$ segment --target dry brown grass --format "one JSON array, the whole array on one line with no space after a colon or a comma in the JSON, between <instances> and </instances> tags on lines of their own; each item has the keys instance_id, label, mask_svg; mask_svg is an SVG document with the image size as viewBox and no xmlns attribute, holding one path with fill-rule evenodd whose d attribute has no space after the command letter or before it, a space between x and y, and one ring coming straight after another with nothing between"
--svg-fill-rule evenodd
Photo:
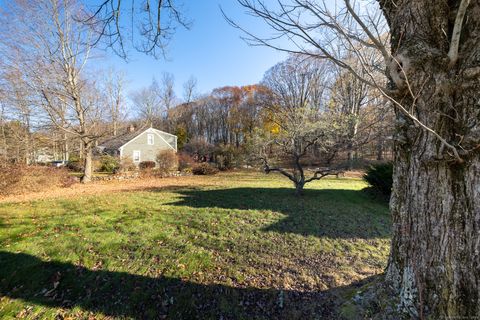
<instances>
[{"instance_id":1,"label":"dry brown grass","mask_svg":"<svg viewBox=\"0 0 480 320\"><path fill-rule=\"evenodd\" d=\"M21 194L0 195L0 203L13 202L20 202L56 198L73 198L88 195L95 195L107 193L111 193L146 190L158 188L179 187L194 186L211 185L217 184L205 177L197 176L180 176L182 177L153 178L155 177L131 180L125 180L99 181L86 184L75 184L66 189L59 186L52 186L34 191L26 191Z\"/></svg>"},{"instance_id":2,"label":"dry brown grass","mask_svg":"<svg viewBox=\"0 0 480 320\"><path fill-rule=\"evenodd\" d=\"M18 192L14 194L0 194L0 203L17 202L57 198L72 198L90 195L147 190L174 187L211 186L223 184L223 178L231 179L235 176L242 180L244 174L241 170L234 172L220 173L216 176L190 176L168 177L145 176L139 179L129 180L96 181L88 184L73 184L67 188L61 185L52 185L34 190L26 190L24 189L22 193ZM345 177L352 178L361 178L364 171L350 171L345 173Z\"/></svg>"},{"instance_id":3,"label":"dry brown grass","mask_svg":"<svg viewBox=\"0 0 480 320\"><path fill-rule=\"evenodd\" d=\"M363 170L353 170L345 172L344 177L351 178L357 178L361 179L365 173L365 171Z\"/></svg>"},{"instance_id":4,"label":"dry brown grass","mask_svg":"<svg viewBox=\"0 0 480 320\"><path fill-rule=\"evenodd\" d=\"M68 174L70 173L65 169L41 166L9 165L8 166L0 167L0 196L4 196L20 194L26 194L52 188L63 188L71 186L76 180Z\"/></svg>"}]
</instances>

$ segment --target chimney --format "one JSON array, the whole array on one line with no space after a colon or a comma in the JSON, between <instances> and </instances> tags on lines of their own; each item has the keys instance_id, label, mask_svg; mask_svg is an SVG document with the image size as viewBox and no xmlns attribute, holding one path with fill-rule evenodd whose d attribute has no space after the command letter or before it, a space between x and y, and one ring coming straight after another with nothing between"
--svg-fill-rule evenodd
<instances>
[{"instance_id":1,"label":"chimney","mask_svg":"<svg viewBox=\"0 0 480 320\"><path fill-rule=\"evenodd\" d=\"M129 132L134 132L135 131L135 127L132 123L129 127Z\"/></svg>"}]
</instances>

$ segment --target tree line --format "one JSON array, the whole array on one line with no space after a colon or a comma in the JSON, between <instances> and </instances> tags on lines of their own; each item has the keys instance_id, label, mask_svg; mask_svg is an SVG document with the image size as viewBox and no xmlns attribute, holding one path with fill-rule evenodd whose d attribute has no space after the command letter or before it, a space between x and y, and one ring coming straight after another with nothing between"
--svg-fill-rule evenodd
<instances>
[{"instance_id":1,"label":"tree line","mask_svg":"<svg viewBox=\"0 0 480 320\"><path fill-rule=\"evenodd\" d=\"M88 182L92 175L92 163L95 146L104 139L125 133L127 127L133 124L138 128L152 126L177 135L179 149L196 157L197 161L217 161L215 155L221 153L223 161L228 158L229 165L264 164L270 159L267 172L273 170L272 164L288 168L296 167L284 155L289 153L287 145L293 143L298 148L307 148L300 152L302 166L331 166L331 160L340 160L352 169L356 160L364 158L383 160L385 150L389 150L391 136L390 123L392 118L378 93L331 63L322 62L297 54L269 69L260 83L241 87L227 86L214 89L209 94L198 94L197 80L192 77L184 83L181 97L176 94L174 74L163 73L149 85L132 92L127 92L128 76L113 69L99 70L92 67L96 48L88 42L93 31L90 26L79 22L77 16L83 12L77 3L69 1L60 2L44 0L39 2L39 9L24 3L12 4L1 16L10 32L2 36L2 54L0 132L0 155L3 163L23 163L27 165L46 161L45 153L52 155L55 160L70 161L74 160L83 162L83 181ZM307 130L317 127L321 120L326 128L339 127L334 135L315 136L314 143L305 143L306 136L321 133ZM320 160L322 153L330 153ZM361 154L361 150L370 150ZM30 18L25 18L26 11Z\"/></svg>"},{"instance_id":2,"label":"tree line","mask_svg":"<svg viewBox=\"0 0 480 320\"><path fill-rule=\"evenodd\" d=\"M302 161L311 166L321 165L316 159L327 144L337 146L327 158L346 158L348 166L352 167L361 150L369 149L368 158L384 159L384 153L389 147L391 115L383 109L380 94L332 63L321 63L298 53L267 71L261 83L242 87L228 86L213 89L209 94L198 94L196 79L192 77L184 84L181 96L176 95L174 74L164 73L149 86L127 93L128 76L113 69L101 70L95 67L99 50L94 40L99 31L96 24L84 22L90 17L81 3L71 0L58 1L38 0L35 6L21 1L14 1L6 5L0 17L5 29L0 42L2 60L0 80L0 157L4 163L34 164L47 161L47 153L55 160L83 162L83 182L91 181L95 146L106 138L124 133L126 127L135 124L138 128L152 126L177 135L179 148L196 156L199 161L215 161L215 149L228 158L230 163L266 162L265 152L267 144L270 155L288 153L284 146L281 153L275 150L281 142L279 137L290 131L298 140L320 118L326 123L341 124L342 133L333 138L318 138L302 153ZM259 145L260 140L271 134L278 135L272 140ZM291 167L291 163L285 159L275 159L282 166Z\"/></svg>"}]
</instances>

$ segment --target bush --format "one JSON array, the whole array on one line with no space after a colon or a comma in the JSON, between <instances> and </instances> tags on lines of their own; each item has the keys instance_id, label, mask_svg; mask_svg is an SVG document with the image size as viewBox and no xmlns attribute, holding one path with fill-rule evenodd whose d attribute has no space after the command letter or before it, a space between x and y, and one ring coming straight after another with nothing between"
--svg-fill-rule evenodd
<instances>
[{"instance_id":1,"label":"bush","mask_svg":"<svg viewBox=\"0 0 480 320\"><path fill-rule=\"evenodd\" d=\"M191 169L195 163L194 159L189 154L185 153L180 153L177 155L178 161L178 170L183 171L190 170L191 172Z\"/></svg>"},{"instance_id":2,"label":"bush","mask_svg":"<svg viewBox=\"0 0 480 320\"><path fill-rule=\"evenodd\" d=\"M143 161L139 163L139 166L140 170L144 170L153 169L155 168L156 164L154 161Z\"/></svg>"},{"instance_id":3,"label":"bush","mask_svg":"<svg viewBox=\"0 0 480 320\"><path fill-rule=\"evenodd\" d=\"M197 138L198 139L193 139L188 143L184 145L183 150L186 153L193 157L197 162L209 161L211 157L214 150L214 146L203 139Z\"/></svg>"},{"instance_id":4,"label":"bush","mask_svg":"<svg viewBox=\"0 0 480 320\"><path fill-rule=\"evenodd\" d=\"M108 172L113 173L117 172L120 168L120 164L119 160L115 157L108 155L104 155L100 158L100 162L99 169L102 172Z\"/></svg>"},{"instance_id":5,"label":"bush","mask_svg":"<svg viewBox=\"0 0 480 320\"><path fill-rule=\"evenodd\" d=\"M363 178L369 184L376 190L387 197L390 197L392 188L393 180L393 163L384 163L382 164L378 164L370 166Z\"/></svg>"},{"instance_id":6,"label":"bush","mask_svg":"<svg viewBox=\"0 0 480 320\"><path fill-rule=\"evenodd\" d=\"M42 166L10 165L4 167L0 167L0 194L2 195L17 194L47 190L53 187L68 187L75 183L75 178L73 178L65 168L57 168Z\"/></svg>"},{"instance_id":7,"label":"bush","mask_svg":"<svg viewBox=\"0 0 480 320\"><path fill-rule=\"evenodd\" d=\"M69 161L66 166L68 169L74 172L83 172L84 170L84 166L83 162L82 162L78 160L73 160L75 161Z\"/></svg>"},{"instance_id":8,"label":"bush","mask_svg":"<svg viewBox=\"0 0 480 320\"><path fill-rule=\"evenodd\" d=\"M81 160L79 156L75 154L70 154L68 160L65 167L74 172L83 172L84 168L84 165L83 160Z\"/></svg>"},{"instance_id":9,"label":"bush","mask_svg":"<svg viewBox=\"0 0 480 320\"><path fill-rule=\"evenodd\" d=\"M234 147L232 146L218 146L215 150L214 152L215 156L214 155L215 162L218 168L219 169L223 171L232 169L235 165L234 160L235 162L235 159L238 155Z\"/></svg>"},{"instance_id":10,"label":"bush","mask_svg":"<svg viewBox=\"0 0 480 320\"><path fill-rule=\"evenodd\" d=\"M204 162L196 165L192 168L192 173L195 175L213 175L217 173L218 173L219 170L215 167L209 164Z\"/></svg>"},{"instance_id":11,"label":"bush","mask_svg":"<svg viewBox=\"0 0 480 320\"><path fill-rule=\"evenodd\" d=\"M171 150L163 150L158 153L157 157L157 161L158 169L161 173L169 173L178 169L178 160L175 151Z\"/></svg>"},{"instance_id":12,"label":"bush","mask_svg":"<svg viewBox=\"0 0 480 320\"><path fill-rule=\"evenodd\" d=\"M118 171L122 172L135 171L137 170L137 168L135 164L131 158L129 157L124 157L120 160L119 169Z\"/></svg>"}]
</instances>

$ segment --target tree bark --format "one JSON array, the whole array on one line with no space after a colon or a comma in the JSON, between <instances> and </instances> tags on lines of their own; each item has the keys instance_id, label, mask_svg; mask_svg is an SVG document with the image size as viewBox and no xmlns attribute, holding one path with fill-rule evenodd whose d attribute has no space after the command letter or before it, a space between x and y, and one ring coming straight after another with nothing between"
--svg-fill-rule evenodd
<instances>
[{"instance_id":1,"label":"tree bark","mask_svg":"<svg viewBox=\"0 0 480 320\"><path fill-rule=\"evenodd\" d=\"M384 159L384 141L383 137L378 138L378 139L376 147L377 155L376 159L379 161L383 161Z\"/></svg>"},{"instance_id":2,"label":"tree bark","mask_svg":"<svg viewBox=\"0 0 480 320\"><path fill-rule=\"evenodd\" d=\"M480 160L478 149L480 132L479 84L478 75L470 79L469 74L480 69L480 3L471 1L462 32L463 36L460 48L461 58L453 68L449 68L448 53L453 23L460 1L439 2L431 0L392 1L382 0L381 4L391 29L393 54L401 63L409 80L409 86L419 99L415 99L407 92L400 90L395 99L411 109L420 121L437 132L450 143L471 151L462 156L463 162L451 157L438 139L397 112L397 131L395 139L394 182L390 205L394 223L392 244L386 278L400 294L401 308L415 318L425 318L472 317L480 315Z\"/></svg>"},{"instance_id":3,"label":"tree bark","mask_svg":"<svg viewBox=\"0 0 480 320\"><path fill-rule=\"evenodd\" d=\"M93 168L93 164L92 157L93 159L92 152L92 146L91 142L82 142L84 153L84 171L81 180L82 183L87 183L91 181L92 177Z\"/></svg>"},{"instance_id":4,"label":"tree bark","mask_svg":"<svg viewBox=\"0 0 480 320\"><path fill-rule=\"evenodd\" d=\"M63 135L62 142L63 146L62 158L63 161L69 161L69 143L67 133L64 132Z\"/></svg>"},{"instance_id":5,"label":"tree bark","mask_svg":"<svg viewBox=\"0 0 480 320\"><path fill-rule=\"evenodd\" d=\"M303 195L305 182L301 181L298 181L294 183L295 187L295 195L297 196L301 196Z\"/></svg>"}]
</instances>

